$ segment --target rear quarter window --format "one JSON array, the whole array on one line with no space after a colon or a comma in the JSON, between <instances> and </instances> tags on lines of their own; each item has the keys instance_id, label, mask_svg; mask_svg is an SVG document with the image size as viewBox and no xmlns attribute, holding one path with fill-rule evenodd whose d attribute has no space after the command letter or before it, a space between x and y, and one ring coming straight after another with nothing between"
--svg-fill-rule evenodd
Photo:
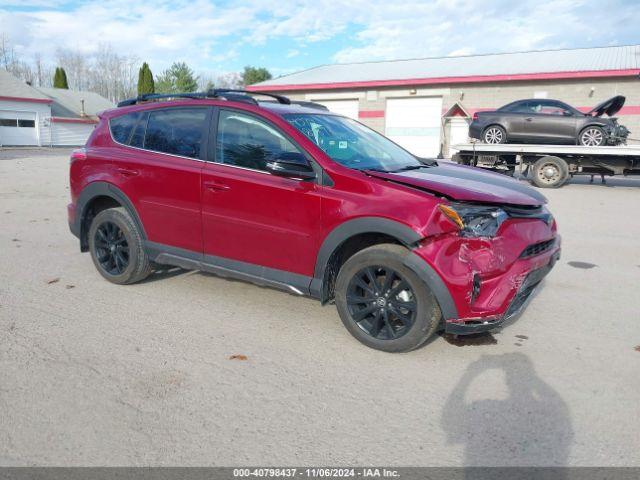
<instances>
[{"instance_id":1,"label":"rear quarter window","mask_svg":"<svg viewBox=\"0 0 640 480\"><path fill-rule=\"evenodd\" d=\"M128 144L132 131L136 124L140 114L136 112L124 115L110 119L109 124L112 136L115 141L122 144Z\"/></svg>"}]
</instances>

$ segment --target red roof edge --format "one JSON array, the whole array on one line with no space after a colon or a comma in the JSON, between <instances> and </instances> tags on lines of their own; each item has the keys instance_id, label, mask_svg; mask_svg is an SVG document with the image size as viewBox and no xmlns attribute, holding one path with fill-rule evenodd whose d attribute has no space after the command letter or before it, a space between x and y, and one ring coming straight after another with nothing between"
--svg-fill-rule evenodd
<instances>
[{"instance_id":1,"label":"red roof edge","mask_svg":"<svg viewBox=\"0 0 640 480\"><path fill-rule=\"evenodd\" d=\"M49 99L42 99L32 98L20 97L0 96L0 100L11 101L27 102L38 103L44 103L48 104L53 103L53 100Z\"/></svg>"},{"instance_id":2,"label":"red roof edge","mask_svg":"<svg viewBox=\"0 0 640 480\"><path fill-rule=\"evenodd\" d=\"M58 123L74 123L91 124L95 124L99 123L96 120L88 118L78 118L58 117L51 117L51 122Z\"/></svg>"},{"instance_id":3,"label":"red roof edge","mask_svg":"<svg viewBox=\"0 0 640 480\"><path fill-rule=\"evenodd\" d=\"M306 90L327 90L357 88L421 85L467 83L503 82L515 81L563 79L614 77L635 76L640 74L640 69L620 69L616 70L601 70L535 73L494 75L458 76L447 77L382 80L301 84L265 85L266 86L252 85L245 87L247 91L283 91Z\"/></svg>"}]
</instances>

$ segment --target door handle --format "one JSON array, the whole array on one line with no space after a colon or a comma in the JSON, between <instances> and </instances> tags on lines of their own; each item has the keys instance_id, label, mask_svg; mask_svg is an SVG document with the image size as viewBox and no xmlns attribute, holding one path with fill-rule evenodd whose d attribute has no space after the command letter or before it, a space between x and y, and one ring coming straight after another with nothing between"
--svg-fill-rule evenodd
<instances>
[{"instance_id":1,"label":"door handle","mask_svg":"<svg viewBox=\"0 0 640 480\"><path fill-rule=\"evenodd\" d=\"M222 184L212 181L206 181L202 183L204 184L204 185L208 190L215 191L223 191L231 189L228 185Z\"/></svg>"},{"instance_id":2,"label":"door handle","mask_svg":"<svg viewBox=\"0 0 640 480\"><path fill-rule=\"evenodd\" d=\"M135 176L139 174L138 170L120 167L116 169L118 170L117 171L124 176L130 177Z\"/></svg>"}]
</instances>

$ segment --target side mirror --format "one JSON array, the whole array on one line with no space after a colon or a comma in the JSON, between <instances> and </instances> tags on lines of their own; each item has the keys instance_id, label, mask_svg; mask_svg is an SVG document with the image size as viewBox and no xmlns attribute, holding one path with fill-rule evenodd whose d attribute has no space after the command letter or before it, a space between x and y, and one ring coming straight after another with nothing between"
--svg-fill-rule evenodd
<instances>
[{"instance_id":1,"label":"side mirror","mask_svg":"<svg viewBox=\"0 0 640 480\"><path fill-rule=\"evenodd\" d=\"M303 154L296 152L283 152L275 159L266 163L266 170L274 175L304 180L316 179L316 173L311 167Z\"/></svg>"}]
</instances>

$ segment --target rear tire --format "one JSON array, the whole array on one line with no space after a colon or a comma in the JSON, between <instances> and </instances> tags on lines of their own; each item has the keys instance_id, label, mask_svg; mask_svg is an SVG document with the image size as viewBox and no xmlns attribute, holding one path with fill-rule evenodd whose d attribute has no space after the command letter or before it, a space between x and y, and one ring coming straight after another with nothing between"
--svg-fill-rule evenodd
<instances>
[{"instance_id":1,"label":"rear tire","mask_svg":"<svg viewBox=\"0 0 640 480\"><path fill-rule=\"evenodd\" d=\"M558 188L566 182L569 176L569 171L567 163L562 158L551 156L545 156L536 161L531 170L532 174L532 180L535 185L542 188Z\"/></svg>"},{"instance_id":2,"label":"rear tire","mask_svg":"<svg viewBox=\"0 0 640 480\"><path fill-rule=\"evenodd\" d=\"M401 246L392 244L381 244L364 249L351 257L343 264L338 275L335 288L335 299L338 312L346 328L355 338L368 347L388 352L406 352L417 348L429 339L441 324L441 312L435 296L427 286L403 261L407 254L407 249Z\"/></svg>"},{"instance_id":3,"label":"rear tire","mask_svg":"<svg viewBox=\"0 0 640 480\"><path fill-rule=\"evenodd\" d=\"M88 234L89 248L93 262L100 274L109 281L116 284L131 284L143 280L153 271L144 248L143 238L140 232L128 211L123 207L104 209L92 221Z\"/></svg>"},{"instance_id":4,"label":"rear tire","mask_svg":"<svg viewBox=\"0 0 640 480\"><path fill-rule=\"evenodd\" d=\"M506 143L507 139L507 134L504 128L498 125L491 125L484 130L482 134L482 139L483 143L490 144L501 144Z\"/></svg>"},{"instance_id":5,"label":"rear tire","mask_svg":"<svg viewBox=\"0 0 640 480\"><path fill-rule=\"evenodd\" d=\"M601 146L605 144L606 140L605 133L603 129L597 126L588 126L579 133L578 140L578 144L585 146Z\"/></svg>"}]
</instances>

